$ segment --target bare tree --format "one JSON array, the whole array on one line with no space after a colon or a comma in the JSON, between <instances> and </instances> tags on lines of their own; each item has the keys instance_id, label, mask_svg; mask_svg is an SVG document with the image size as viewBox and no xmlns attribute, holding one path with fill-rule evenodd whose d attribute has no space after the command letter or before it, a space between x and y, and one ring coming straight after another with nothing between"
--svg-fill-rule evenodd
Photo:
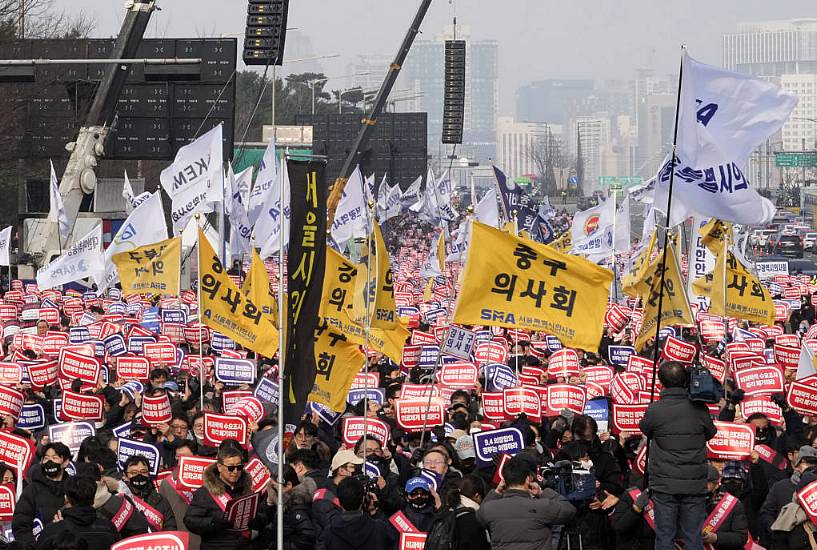
<instances>
[{"instance_id":1,"label":"bare tree","mask_svg":"<svg viewBox=\"0 0 817 550\"><path fill-rule=\"evenodd\" d=\"M80 38L87 37L95 26L94 20L86 13L80 12L74 16L69 16L66 12L55 9L55 0L0 0L0 40L4 40L24 38Z\"/></svg>"},{"instance_id":2,"label":"bare tree","mask_svg":"<svg viewBox=\"0 0 817 550\"><path fill-rule=\"evenodd\" d=\"M553 194L557 191L556 170L567 167L566 160L562 153L560 140L553 136L549 126L546 126L545 133L537 138L532 145L527 148L526 155L529 160L533 163L537 178L541 185L542 194L549 195Z\"/></svg>"}]
</instances>

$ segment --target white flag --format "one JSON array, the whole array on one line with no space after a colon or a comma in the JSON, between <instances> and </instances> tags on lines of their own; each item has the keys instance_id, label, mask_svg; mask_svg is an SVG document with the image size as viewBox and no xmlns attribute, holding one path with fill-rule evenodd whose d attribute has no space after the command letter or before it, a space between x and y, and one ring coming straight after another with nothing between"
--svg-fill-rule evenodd
<instances>
[{"instance_id":1,"label":"white flag","mask_svg":"<svg viewBox=\"0 0 817 550\"><path fill-rule=\"evenodd\" d=\"M576 213L573 219L571 231L572 241L575 243L584 241L599 236L609 226L614 224L615 209L613 200L608 199L595 207L582 211Z\"/></svg>"},{"instance_id":2,"label":"white flag","mask_svg":"<svg viewBox=\"0 0 817 550\"><path fill-rule=\"evenodd\" d=\"M427 278L439 276L443 275L438 255L438 248L440 244L440 239L443 239L444 231L441 231L433 242L426 259L421 269L420 277Z\"/></svg>"},{"instance_id":3,"label":"white flag","mask_svg":"<svg viewBox=\"0 0 817 550\"><path fill-rule=\"evenodd\" d=\"M252 167L249 167L237 175L234 174L231 165L228 171L228 181L230 185L229 194L229 202L225 196L225 201L230 208L226 211L229 216L230 222L230 256L235 259L251 253L251 246L250 242L252 231L252 227L249 222L245 206L242 201L240 186L239 182L251 179L252 175Z\"/></svg>"},{"instance_id":4,"label":"white flag","mask_svg":"<svg viewBox=\"0 0 817 550\"><path fill-rule=\"evenodd\" d=\"M462 219L458 228L454 233L455 237L451 242L450 251L446 258L446 263L451 262L465 262L467 257L468 248L470 241L472 222L472 218L468 216Z\"/></svg>"},{"instance_id":5,"label":"white flag","mask_svg":"<svg viewBox=\"0 0 817 550\"><path fill-rule=\"evenodd\" d=\"M619 205L616 213L615 232L615 250L618 252L627 252L630 248L631 225L630 212L630 205L629 196L625 196L623 202Z\"/></svg>"},{"instance_id":6,"label":"white flag","mask_svg":"<svg viewBox=\"0 0 817 550\"><path fill-rule=\"evenodd\" d=\"M53 164L50 160L50 207L48 217L48 221L54 222L58 223L59 234L62 239L68 238L70 231L70 226L59 189L59 185Z\"/></svg>"},{"instance_id":7,"label":"white flag","mask_svg":"<svg viewBox=\"0 0 817 550\"><path fill-rule=\"evenodd\" d=\"M386 191L379 220L382 223L390 219L399 215L401 210L401 206L402 192L399 185L395 184Z\"/></svg>"},{"instance_id":8,"label":"white flag","mask_svg":"<svg viewBox=\"0 0 817 550\"><path fill-rule=\"evenodd\" d=\"M703 239L699 231L703 227L710 221L709 217L694 216L691 230L688 266L687 291L691 303L697 303L700 307L704 308L708 305L709 301L708 297L698 295L693 288L693 283L708 273L713 271L716 260L714 256L703 243Z\"/></svg>"},{"instance_id":9,"label":"white flag","mask_svg":"<svg viewBox=\"0 0 817 550\"><path fill-rule=\"evenodd\" d=\"M672 166L671 156L665 159L657 178L655 204L662 212L667 210L670 173L674 172L672 211L669 215L668 225L673 227L693 215L708 216L743 224L764 224L772 219L777 210L772 203L758 194L750 185L745 170L749 156L756 147L781 128L798 102L796 95L781 90L769 82L744 74L729 71L697 62L684 53L683 59L683 75L679 101L677 155L676 166Z\"/></svg>"},{"instance_id":10,"label":"white flag","mask_svg":"<svg viewBox=\"0 0 817 550\"><path fill-rule=\"evenodd\" d=\"M249 202L246 207L248 219L251 226L255 224L260 216L261 210L268 201L271 194L278 193L279 181L278 164L275 150L276 146L274 138L269 143L263 155L261 164L259 168L256 180L249 197Z\"/></svg>"},{"instance_id":11,"label":"white flag","mask_svg":"<svg viewBox=\"0 0 817 550\"><path fill-rule=\"evenodd\" d=\"M406 207L410 207L419 199L422 182L422 176L418 176L401 195L401 206Z\"/></svg>"},{"instance_id":12,"label":"white flag","mask_svg":"<svg viewBox=\"0 0 817 550\"><path fill-rule=\"evenodd\" d=\"M331 237L340 248L351 239L365 237L369 234L367 208L364 187L364 182L359 167L356 167L343 190L335 215L331 230Z\"/></svg>"},{"instance_id":13,"label":"white flag","mask_svg":"<svg viewBox=\"0 0 817 550\"><path fill-rule=\"evenodd\" d=\"M817 374L817 370L815 367L814 356L809 346L803 343L801 349L795 380L798 381L813 375Z\"/></svg>"},{"instance_id":14,"label":"white flag","mask_svg":"<svg viewBox=\"0 0 817 550\"><path fill-rule=\"evenodd\" d=\"M9 226L0 231L0 265L10 266L10 251L13 226Z\"/></svg>"},{"instance_id":15,"label":"white flag","mask_svg":"<svg viewBox=\"0 0 817 550\"><path fill-rule=\"evenodd\" d=\"M476 205L474 209L474 213L477 220L481 223L498 228L500 223L499 207L498 206L495 188L491 188Z\"/></svg>"},{"instance_id":16,"label":"white flag","mask_svg":"<svg viewBox=\"0 0 817 550\"><path fill-rule=\"evenodd\" d=\"M168 233L162 205L161 192L157 190L133 210L114 237L104 254L104 267L99 274L93 276L98 286L98 292L102 293L107 289L112 287L119 279L117 270L111 258L115 254L167 239Z\"/></svg>"},{"instance_id":17,"label":"white flag","mask_svg":"<svg viewBox=\"0 0 817 550\"><path fill-rule=\"evenodd\" d=\"M446 170L443 175L436 183L436 192L434 198L439 211L439 215L443 220L452 221L457 218L457 213L452 204L452 197L453 189L448 170Z\"/></svg>"},{"instance_id":18,"label":"white flag","mask_svg":"<svg viewBox=\"0 0 817 550\"><path fill-rule=\"evenodd\" d=\"M253 229L253 237L255 241L255 246L260 248L261 257L266 259L282 249L281 243L283 239L285 249L289 239L289 233L291 212L290 207L290 185L286 162L282 162L281 166L284 192L283 202L280 198L280 183L273 186L273 190L267 197L267 201L263 206ZM283 236L281 229L283 225Z\"/></svg>"},{"instance_id":19,"label":"white flag","mask_svg":"<svg viewBox=\"0 0 817 550\"><path fill-rule=\"evenodd\" d=\"M144 192L137 196L135 196L126 171L124 173L124 179L122 195L125 201L126 214L129 214L138 206L150 197L151 193L147 192Z\"/></svg>"},{"instance_id":20,"label":"white flag","mask_svg":"<svg viewBox=\"0 0 817 550\"><path fill-rule=\"evenodd\" d=\"M196 213L206 213L214 210L213 204L222 201L223 174L222 165L222 124L215 127L189 144L179 149L173 163L160 173L160 182L172 201L171 219L173 224L174 234L178 235L183 231L192 216Z\"/></svg>"},{"instance_id":21,"label":"white flag","mask_svg":"<svg viewBox=\"0 0 817 550\"><path fill-rule=\"evenodd\" d=\"M100 222L86 235L72 244L70 248L45 267L38 270L36 278L39 289L44 290L99 274L104 268L104 262L102 248L102 226Z\"/></svg>"}]
</instances>

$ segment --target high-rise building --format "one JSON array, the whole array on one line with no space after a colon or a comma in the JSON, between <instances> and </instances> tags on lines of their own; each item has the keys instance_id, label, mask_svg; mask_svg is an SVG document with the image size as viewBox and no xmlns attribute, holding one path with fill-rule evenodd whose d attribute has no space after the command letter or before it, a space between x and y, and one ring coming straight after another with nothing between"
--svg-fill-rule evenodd
<instances>
[{"instance_id":1,"label":"high-rise building","mask_svg":"<svg viewBox=\"0 0 817 550\"><path fill-rule=\"evenodd\" d=\"M817 73L813 74L785 74L780 77L780 84L782 89L795 93L799 99L798 103L789 119L782 129L782 149L787 151L814 150L817 146Z\"/></svg>"},{"instance_id":2,"label":"high-rise building","mask_svg":"<svg viewBox=\"0 0 817 550\"><path fill-rule=\"evenodd\" d=\"M674 117L677 98L676 93L653 93L642 97L638 108L638 153L636 158L634 175L638 175L648 178L655 175L665 155L670 152L672 141L674 125Z\"/></svg>"},{"instance_id":3,"label":"high-rise building","mask_svg":"<svg viewBox=\"0 0 817 550\"><path fill-rule=\"evenodd\" d=\"M357 61L347 65L346 69L348 89L360 88L371 98L379 90L393 60L392 58L381 56L360 56ZM389 112L417 112L422 110L420 99L422 95L416 82L407 83L407 79L401 73L391 93L386 108ZM332 88L331 84L326 88Z\"/></svg>"},{"instance_id":4,"label":"high-rise building","mask_svg":"<svg viewBox=\"0 0 817 550\"><path fill-rule=\"evenodd\" d=\"M605 175L620 175L618 174L604 174L605 158L610 148L611 140L611 121L608 113L598 113L594 115L577 117L571 121L569 138L570 150L575 155L578 149L577 138L581 140L581 148L584 165L584 171L583 192L587 195L600 188L599 177Z\"/></svg>"},{"instance_id":5,"label":"high-rise building","mask_svg":"<svg viewBox=\"0 0 817 550\"><path fill-rule=\"evenodd\" d=\"M550 125L542 123L517 122L511 117L501 116L497 118L496 139L496 158L495 163L511 179L530 174L537 175L537 167L533 157L534 151L537 147L541 147L549 132L554 139L558 139L561 134L561 127L557 125Z\"/></svg>"},{"instance_id":6,"label":"high-rise building","mask_svg":"<svg viewBox=\"0 0 817 550\"><path fill-rule=\"evenodd\" d=\"M516 120L523 121L558 124L566 124L576 101L591 95L594 89L594 80L587 80L554 79L533 82L518 89L516 93Z\"/></svg>"},{"instance_id":7,"label":"high-rise building","mask_svg":"<svg viewBox=\"0 0 817 550\"><path fill-rule=\"evenodd\" d=\"M762 77L774 77L787 74L817 73L817 19L796 19L792 20L767 21L738 24L737 32L723 35L723 64L725 68Z\"/></svg>"},{"instance_id":8,"label":"high-rise building","mask_svg":"<svg viewBox=\"0 0 817 550\"><path fill-rule=\"evenodd\" d=\"M474 41L469 39L470 32L467 26L457 26L456 39L466 39L466 86L463 145L457 147L457 155L479 161L487 161L495 156L496 120L498 101L498 43L494 41ZM418 40L411 49L398 82L398 86L411 90L422 97L417 98L417 110L428 112L428 150L433 157L442 158L450 154L450 146L443 147L441 143L443 104L445 39L454 39L454 28L449 25L442 34L431 40Z\"/></svg>"}]
</instances>

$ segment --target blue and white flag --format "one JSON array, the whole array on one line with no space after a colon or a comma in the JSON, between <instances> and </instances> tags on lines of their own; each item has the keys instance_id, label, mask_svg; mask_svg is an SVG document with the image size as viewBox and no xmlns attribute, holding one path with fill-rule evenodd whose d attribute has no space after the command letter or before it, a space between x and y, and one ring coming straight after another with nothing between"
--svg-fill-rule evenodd
<instances>
[{"instance_id":1,"label":"blue and white flag","mask_svg":"<svg viewBox=\"0 0 817 550\"><path fill-rule=\"evenodd\" d=\"M62 239L66 239L70 233L70 226L59 189L59 185L53 164L50 160L50 207L48 217L48 221L54 222L58 223L59 234Z\"/></svg>"},{"instance_id":2,"label":"blue and white flag","mask_svg":"<svg viewBox=\"0 0 817 550\"><path fill-rule=\"evenodd\" d=\"M253 237L255 241L255 246L259 247L262 258L270 257L281 249L282 240L285 248L289 240L290 218L291 214L290 205L290 185L286 161L281 164L283 184L283 200L281 200L280 183L272 186L271 192L266 195L265 202L255 223L253 230Z\"/></svg>"},{"instance_id":3,"label":"blue and white flag","mask_svg":"<svg viewBox=\"0 0 817 550\"><path fill-rule=\"evenodd\" d=\"M667 212L670 173L674 173L672 211L669 215L668 226L674 226L694 215L715 217L722 220L741 224L758 225L771 221L776 211L774 205L751 188L745 169L750 154L756 147L781 128L797 104L797 97L764 80L700 63L689 57L685 52L683 58L683 75L679 99L677 155L674 167L670 155L663 163L657 177L655 204L658 209Z\"/></svg>"},{"instance_id":4,"label":"blue and white flag","mask_svg":"<svg viewBox=\"0 0 817 550\"><path fill-rule=\"evenodd\" d=\"M351 239L366 237L370 231L368 220L365 185L359 166L353 172L343 190L335 215L331 230L332 239L342 248Z\"/></svg>"},{"instance_id":5,"label":"blue and white flag","mask_svg":"<svg viewBox=\"0 0 817 550\"><path fill-rule=\"evenodd\" d=\"M423 176L419 176L415 180L401 195L401 207L407 208L415 204L420 197Z\"/></svg>"},{"instance_id":6,"label":"blue and white flag","mask_svg":"<svg viewBox=\"0 0 817 550\"><path fill-rule=\"evenodd\" d=\"M255 224L261 214L262 209L269 201L271 196L277 193L279 172L278 171L278 164L276 156L276 146L275 139L272 139L265 150L258 172L256 180L249 197L249 202L246 206L248 218L251 226Z\"/></svg>"},{"instance_id":7,"label":"blue and white flag","mask_svg":"<svg viewBox=\"0 0 817 550\"><path fill-rule=\"evenodd\" d=\"M227 176L228 188L225 194L225 212L228 216L230 221L230 254L235 259L244 255L249 256L251 252L251 246L250 241L252 233L252 229L241 193L242 182L251 181L252 177L252 166L235 175L231 166L229 166Z\"/></svg>"},{"instance_id":8,"label":"blue and white flag","mask_svg":"<svg viewBox=\"0 0 817 550\"><path fill-rule=\"evenodd\" d=\"M144 192L137 196L135 196L126 171L124 173L124 179L122 195L125 201L126 214L129 214L139 205L147 200L152 194L148 192Z\"/></svg>"}]
</instances>

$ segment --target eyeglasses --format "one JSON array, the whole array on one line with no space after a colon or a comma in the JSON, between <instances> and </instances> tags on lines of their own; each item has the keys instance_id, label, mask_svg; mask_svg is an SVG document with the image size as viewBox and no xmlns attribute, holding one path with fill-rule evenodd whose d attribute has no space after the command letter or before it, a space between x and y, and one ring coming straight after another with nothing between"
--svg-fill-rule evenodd
<instances>
[{"instance_id":1,"label":"eyeglasses","mask_svg":"<svg viewBox=\"0 0 817 550\"><path fill-rule=\"evenodd\" d=\"M222 463L218 463L222 466L224 467L229 471L227 472L243 471L244 467L245 466L240 464L238 465L229 466Z\"/></svg>"}]
</instances>

